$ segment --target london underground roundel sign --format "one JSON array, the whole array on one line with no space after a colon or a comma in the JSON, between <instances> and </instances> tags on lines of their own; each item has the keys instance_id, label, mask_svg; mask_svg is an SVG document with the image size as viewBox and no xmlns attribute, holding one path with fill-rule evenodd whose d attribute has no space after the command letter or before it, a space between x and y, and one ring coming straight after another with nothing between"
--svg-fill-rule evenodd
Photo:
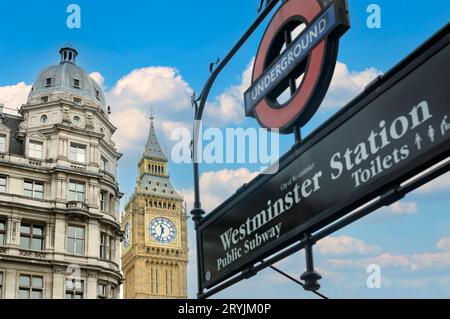
<instances>
[{"instance_id":1,"label":"london underground roundel sign","mask_svg":"<svg viewBox=\"0 0 450 319\"><path fill-rule=\"evenodd\" d=\"M302 126L306 124L317 110L327 91L336 65L339 39L349 28L348 12L346 0L287 0L278 10L273 17L261 41L255 61L251 86L244 94L245 107L247 116L255 117L264 128L278 129L283 133L291 133L294 126Z\"/></svg>"}]
</instances>

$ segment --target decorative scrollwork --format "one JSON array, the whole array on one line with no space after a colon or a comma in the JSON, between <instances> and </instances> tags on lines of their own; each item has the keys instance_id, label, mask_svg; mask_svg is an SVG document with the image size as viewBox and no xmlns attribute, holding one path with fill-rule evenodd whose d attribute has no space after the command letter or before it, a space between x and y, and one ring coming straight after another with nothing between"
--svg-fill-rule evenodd
<instances>
[{"instance_id":1,"label":"decorative scrollwork","mask_svg":"<svg viewBox=\"0 0 450 319\"><path fill-rule=\"evenodd\" d=\"M89 209L88 205L86 203L82 202L74 201L72 201L67 203L67 208L70 209L75 210L79 210L88 211Z\"/></svg>"},{"instance_id":2,"label":"decorative scrollwork","mask_svg":"<svg viewBox=\"0 0 450 319\"><path fill-rule=\"evenodd\" d=\"M210 68L209 66L210 73L213 73L214 69L214 66L218 65L220 62L221 61L220 58L217 58L216 62L214 62L210 63Z\"/></svg>"},{"instance_id":3,"label":"decorative scrollwork","mask_svg":"<svg viewBox=\"0 0 450 319\"><path fill-rule=\"evenodd\" d=\"M194 107L196 109L198 105L198 100L196 96L196 92L194 91L191 97L191 103L192 107Z\"/></svg>"},{"instance_id":4,"label":"decorative scrollwork","mask_svg":"<svg viewBox=\"0 0 450 319\"><path fill-rule=\"evenodd\" d=\"M40 252L27 250L19 250L19 255L25 257L35 258L44 259L46 258L46 254L44 252Z\"/></svg>"}]
</instances>

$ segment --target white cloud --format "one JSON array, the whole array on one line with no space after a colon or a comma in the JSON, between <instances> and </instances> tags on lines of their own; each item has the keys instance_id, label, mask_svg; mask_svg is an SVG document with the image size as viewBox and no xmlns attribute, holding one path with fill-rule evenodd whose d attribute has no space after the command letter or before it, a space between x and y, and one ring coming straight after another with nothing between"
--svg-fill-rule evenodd
<instances>
[{"instance_id":1,"label":"white cloud","mask_svg":"<svg viewBox=\"0 0 450 319\"><path fill-rule=\"evenodd\" d=\"M95 80L97 83L98 84L102 87L104 86L105 79L104 78L102 74L98 72L93 72L89 74L91 78Z\"/></svg>"},{"instance_id":2,"label":"white cloud","mask_svg":"<svg viewBox=\"0 0 450 319\"><path fill-rule=\"evenodd\" d=\"M413 215L418 213L418 209L417 204L416 202L400 201L396 202L390 206L385 208L386 211L392 214L397 215Z\"/></svg>"},{"instance_id":3,"label":"white cloud","mask_svg":"<svg viewBox=\"0 0 450 319\"><path fill-rule=\"evenodd\" d=\"M193 90L187 82L182 78L177 69L170 67L144 67L133 71L121 78L107 94L108 101L113 107L112 121L118 126L116 138L119 149L126 151L135 146L142 147L142 142L148 129L148 117L150 106L154 107L156 119L156 129L162 129L168 141L174 128L182 127L191 129L194 112L191 107L191 98ZM221 94L207 103L204 118L206 125L213 125L221 127L230 123L237 124L245 120L243 104L243 93L250 84L253 61L251 61L239 79L239 84L230 87ZM93 77L103 82L101 74L94 74ZM143 121L147 121L146 126Z\"/></svg>"},{"instance_id":4,"label":"white cloud","mask_svg":"<svg viewBox=\"0 0 450 319\"><path fill-rule=\"evenodd\" d=\"M3 111L17 116L17 112L9 109L19 109L22 105L26 103L29 94L31 89L31 85L27 85L25 82L21 82L14 85L0 87L0 103L5 104L5 108L10 108Z\"/></svg>"},{"instance_id":5,"label":"white cloud","mask_svg":"<svg viewBox=\"0 0 450 319\"><path fill-rule=\"evenodd\" d=\"M389 253L384 253L379 256L359 259L331 259L327 261L332 265L337 268L361 268L365 269L368 265L375 264L379 265L381 267L407 267L409 263L408 257L402 256L396 256Z\"/></svg>"},{"instance_id":6,"label":"white cloud","mask_svg":"<svg viewBox=\"0 0 450 319\"><path fill-rule=\"evenodd\" d=\"M124 152L141 149L148 131L148 112L153 105L156 116L156 129L163 131L165 139L163 143L168 144L173 129L180 127L185 127L190 129L193 116L193 112L190 102L193 90L189 84L181 75L175 67L151 66L136 69L124 76L106 93L108 102L113 108L112 121L118 128L115 139L119 149ZM229 124L241 124L245 119L243 101L243 95L250 85L253 68L254 59L252 59L240 76L237 84L229 87L222 93L208 101L205 110L204 120L206 125L222 127ZM372 68L359 72L350 72L345 64L339 62L336 67L336 71L326 103L341 106L344 100L354 96L360 91L376 76L381 73ZM100 85L104 85L105 79L98 71L90 74Z\"/></svg>"},{"instance_id":7,"label":"white cloud","mask_svg":"<svg viewBox=\"0 0 450 319\"><path fill-rule=\"evenodd\" d=\"M245 168L234 170L225 169L220 171L210 172L206 172L202 174L200 180L201 200L203 209L209 213L220 204L229 197L239 188L244 184L252 180L259 173L251 172ZM185 199L188 203L189 207L192 207L194 199L194 193L192 189L186 189L181 191Z\"/></svg>"},{"instance_id":8,"label":"white cloud","mask_svg":"<svg viewBox=\"0 0 450 319\"><path fill-rule=\"evenodd\" d=\"M167 126L164 126L167 121L173 123L178 120L186 120L187 117L191 118L192 110L190 107L190 98L192 90L186 81L185 82L181 76L175 68L167 67L145 67L133 71L119 80L115 85L107 94L108 101L113 107L112 121L117 125L118 129L115 139L121 151L128 151L131 149L142 148L144 140L148 133L149 124L148 119L151 105L155 112L157 131L162 127L166 128L164 132L170 136L167 131Z\"/></svg>"},{"instance_id":9,"label":"white cloud","mask_svg":"<svg viewBox=\"0 0 450 319\"><path fill-rule=\"evenodd\" d=\"M252 59L244 71L241 75L239 84L231 86L211 102L207 103L205 110L205 122L209 125L214 125L221 126L228 123L239 124L245 121L245 116L243 100L244 92L250 87L252 74L253 71L254 59Z\"/></svg>"},{"instance_id":10,"label":"white cloud","mask_svg":"<svg viewBox=\"0 0 450 319\"><path fill-rule=\"evenodd\" d=\"M415 271L420 270L427 268L444 268L450 267L450 252L445 252L443 253L427 253L417 254L413 255L410 259L411 259L410 264L411 262L410 268Z\"/></svg>"},{"instance_id":11,"label":"white cloud","mask_svg":"<svg viewBox=\"0 0 450 319\"><path fill-rule=\"evenodd\" d=\"M437 244L437 248L442 251L450 251L450 237L444 237L446 238L442 238Z\"/></svg>"},{"instance_id":12,"label":"white cloud","mask_svg":"<svg viewBox=\"0 0 450 319\"><path fill-rule=\"evenodd\" d=\"M433 275L431 276L427 276L411 278L406 279L397 277L392 279L391 287L397 286L401 286L404 288L411 288L419 291L429 287L435 288L439 286L441 287L448 288L450 285L450 276ZM385 278L383 278L383 286L385 286Z\"/></svg>"},{"instance_id":13,"label":"white cloud","mask_svg":"<svg viewBox=\"0 0 450 319\"><path fill-rule=\"evenodd\" d=\"M365 87L378 76L382 74L381 71L377 70L374 68L368 68L360 72L350 71L347 65L337 61L333 78L329 89L322 106L324 108L338 108L342 107L364 90Z\"/></svg>"},{"instance_id":14,"label":"white cloud","mask_svg":"<svg viewBox=\"0 0 450 319\"><path fill-rule=\"evenodd\" d=\"M192 130L192 122L174 121L165 121L161 124L164 135L171 139L172 133L174 130L182 128L189 131L190 133Z\"/></svg>"},{"instance_id":15,"label":"white cloud","mask_svg":"<svg viewBox=\"0 0 450 319\"><path fill-rule=\"evenodd\" d=\"M371 264L376 264L383 268L399 268L402 270L417 271L427 269L444 269L450 266L450 252L424 253L409 255L396 255L389 253L384 253L378 256L359 259L332 259L328 260L331 266L338 268L360 269L364 269Z\"/></svg>"},{"instance_id":16,"label":"white cloud","mask_svg":"<svg viewBox=\"0 0 450 319\"><path fill-rule=\"evenodd\" d=\"M113 111L112 117L113 123L119 128L114 137L118 150L122 152L126 152L133 148L140 149L144 149L144 142L140 142L148 133L149 122L145 112L137 108L131 107L124 111Z\"/></svg>"},{"instance_id":17,"label":"white cloud","mask_svg":"<svg viewBox=\"0 0 450 319\"><path fill-rule=\"evenodd\" d=\"M316 246L320 254L325 255L332 255L355 254L369 254L381 252L381 248L375 245L368 245L363 241L359 239L348 236L341 236L339 237L328 237L323 239L318 242Z\"/></svg>"},{"instance_id":18,"label":"white cloud","mask_svg":"<svg viewBox=\"0 0 450 319\"><path fill-rule=\"evenodd\" d=\"M187 82L183 80L177 69L170 67L144 67L133 71L119 80L109 93L108 97L119 106L128 107L132 106L136 107L140 106L149 109L150 105L155 104L165 103L167 108L171 111L179 110L190 106L190 98L192 91ZM167 111L161 107L158 111L164 113Z\"/></svg>"},{"instance_id":19,"label":"white cloud","mask_svg":"<svg viewBox=\"0 0 450 319\"><path fill-rule=\"evenodd\" d=\"M449 191L450 189L450 173L447 173L426 184L416 191L420 194L428 194L436 192L444 191Z\"/></svg>"}]
</instances>

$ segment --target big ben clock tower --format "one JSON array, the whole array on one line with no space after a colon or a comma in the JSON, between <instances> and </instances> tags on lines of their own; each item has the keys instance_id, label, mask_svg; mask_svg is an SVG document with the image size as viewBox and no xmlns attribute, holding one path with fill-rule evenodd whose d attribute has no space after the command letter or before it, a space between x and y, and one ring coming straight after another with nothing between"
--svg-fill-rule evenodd
<instances>
[{"instance_id":1,"label":"big ben clock tower","mask_svg":"<svg viewBox=\"0 0 450 319\"><path fill-rule=\"evenodd\" d=\"M144 154L139 163L139 175L137 179L135 190L125 208L122 224L124 235L122 251L122 266L125 280L124 289L124 298L129 299L169 299L187 298L187 263L188 259L187 236L187 217L183 207L183 200L170 183L168 171L168 161L158 142L155 132L152 115L149 135Z\"/></svg>"}]
</instances>

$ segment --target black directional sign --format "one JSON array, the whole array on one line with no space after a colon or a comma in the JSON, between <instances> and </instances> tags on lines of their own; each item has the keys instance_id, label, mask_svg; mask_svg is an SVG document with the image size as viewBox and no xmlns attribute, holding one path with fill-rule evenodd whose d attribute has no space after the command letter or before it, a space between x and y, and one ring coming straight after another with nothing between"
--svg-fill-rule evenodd
<instances>
[{"instance_id":1,"label":"black directional sign","mask_svg":"<svg viewBox=\"0 0 450 319\"><path fill-rule=\"evenodd\" d=\"M297 148L288 154L281 160L279 172L275 175L261 175L206 217L199 227L201 245L200 250L202 282L204 288L210 288L229 277L298 240L307 232L316 230L341 217L356 205L361 205L389 190L450 155L450 49L448 32L441 32L374 84L314 133Z\"/></svg>"}]
</instances>

